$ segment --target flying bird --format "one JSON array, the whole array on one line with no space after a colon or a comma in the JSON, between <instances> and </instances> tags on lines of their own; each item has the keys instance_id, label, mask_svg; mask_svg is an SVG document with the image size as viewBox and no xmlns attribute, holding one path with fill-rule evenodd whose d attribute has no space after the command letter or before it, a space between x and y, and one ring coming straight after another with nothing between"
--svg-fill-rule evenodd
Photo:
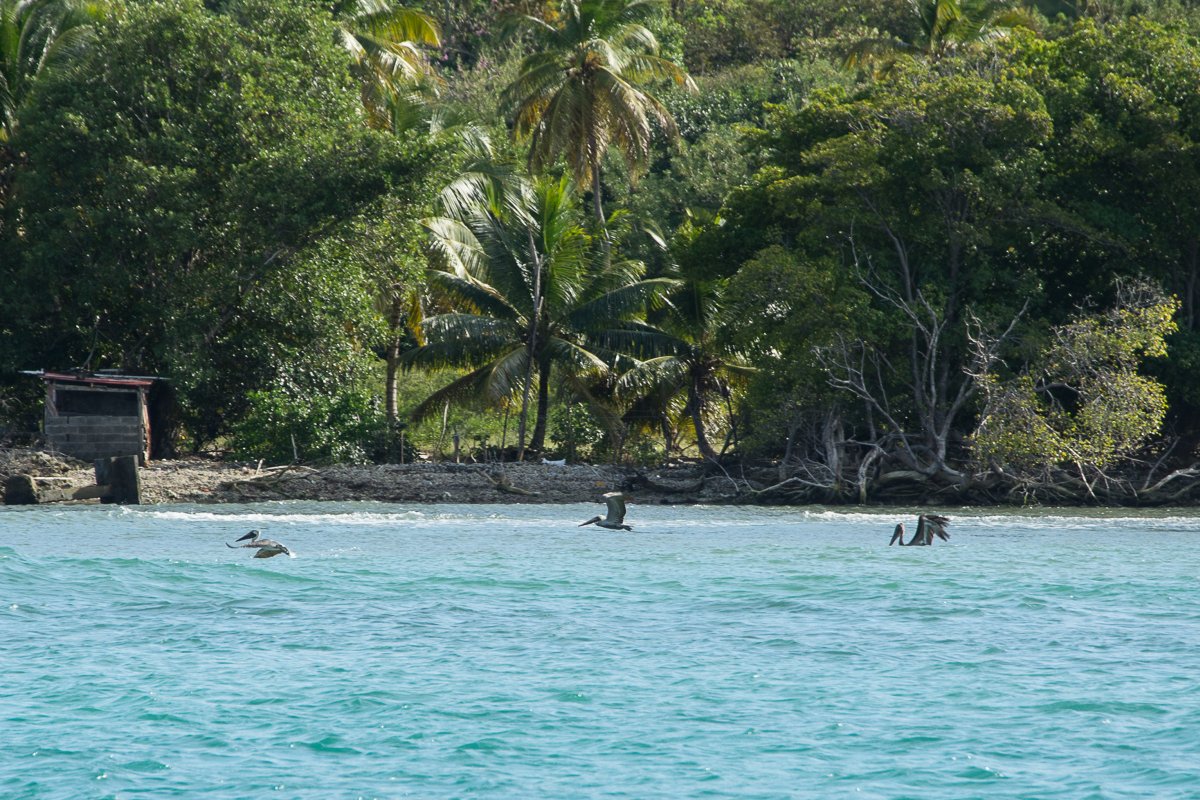
<instances>
[{"instance_id":1,"label":"flying bird","mask_svg":"<svg viewBox=\"0 0 1200 800\"><path fill-rule=\"evenodd\" d=\"M594 523L600 527L613 530L619 530L632 531L632 527L623 523L626 512L625 502L626 496L619 492L609 492L602 495L607 507L607 515L603 518L596 516L578 526L582 527Z\"/></svg>"},{"instance_id":2,"label":"flying bird","mask_svg":"<svg viewBox=\"0 0 1200 800\"><path fill-rule=\"evenodd\" d=\"M889 546L896 544L903 546L918 546L933 545L935 536L947 542L950 534L945 530L950 521L947 517L933 514L921 514L918 518L917 530L912 539L906 543L904 540L905 528L903 523L896 524Z\"/></svg>"},{"instance_id":3,"label":"flying bird","mask_svg":"<svg viewBox=\"0 0 1200 800\"><path fill-rule=\"evenodd\" d=\"M268 558L282 554L292 556L291 551L281 543L270 539L260 538L260 531L256 529L235 540L246 544L232 544L226 543L229 548L257 548L254 558Z\"/></svg>"}]
</instances>

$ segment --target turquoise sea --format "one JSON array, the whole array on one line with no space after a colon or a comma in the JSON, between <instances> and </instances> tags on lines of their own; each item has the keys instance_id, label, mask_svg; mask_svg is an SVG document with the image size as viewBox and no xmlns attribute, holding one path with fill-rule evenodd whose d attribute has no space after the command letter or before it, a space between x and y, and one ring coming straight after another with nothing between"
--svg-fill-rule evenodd
<instances>
[{"instance_id":1,"label":"turquoise sea","mask_svg":"<svg viewBox=\"0 0 1200 800\"><path fill-rule=\"evenodd\" d=\"M952 541L929 548L886 547L894 522L915 523L914 511L630 506L631 534L577 527L598 505L415 506L376 504L275 503L242 506L56 507L0 510L0 790L1 798L632 798L1200 798L1200 513L1005 513L950 508ZM223 545L253 527L291 547L296 556L261 559Z\"/></svg>"}]
</instances>

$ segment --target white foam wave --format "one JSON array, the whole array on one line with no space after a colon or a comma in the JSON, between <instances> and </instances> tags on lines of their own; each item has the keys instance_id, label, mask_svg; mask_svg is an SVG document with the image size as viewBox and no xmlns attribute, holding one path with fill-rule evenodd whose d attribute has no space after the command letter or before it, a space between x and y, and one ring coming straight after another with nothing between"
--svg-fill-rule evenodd
<instances>
[{"instance_id":1,"label":"white foam wave","mask_svg":"<svg viewBox=\"0 0 1200 800\"><path fill-rule=\"evenodd\" d=\"M1124 509L1108 509L1091 512L1081 509L1079 513L1066 513L1062 510L1014 509L999 513L991 509L928 509L934 513L940 513L950 517L954 526L989 529L1052 530L1074 529L1079 530L1125 527L1154 530L1200 531L1200 513L1180 513L1177 508L1166 513L1160 510L1131 513ZM862 526L867 525L882 526L898 522L915 523L918 510L896 510L864 512L824 509L800 511L799 515L806 521Z\"/></svg>"},{"instance_id":2,"label":"white foam wave","mask_svg":"<svg viewBox=\"0 0 1200 800\"><path fill-rule=\"evenodd\" d=\"M569 506L427 506L422 508L364 509L263 504L250 506L157 509L149 507L124 507L117 513L180 523L307 526L441 526L448 524L475 526L518 521L525 530L576 522L594 510L588 503ZM690 530L709 527L732 528L780 524L817 524L828 527L888 530L899 521L912 527L921 508L881 508L868 511L831 508L757 507L633 506L630 522L644 531L667 524L683 524ZM1200 513L1182 509L1131 511L1126 509L1066 510L955 508L924 509L951 517L953 530L1049 532L1053 531L1130 529L1172 532L1200 532Z\"/></svg>"},{"instance_id":3,"label":"white foam wave","mask_svg":"<svg viewBox=\"0 0 1200 800\"><path fill-rule=\"evenodd\" d=\"M450 515L433 515L414 510L391 513L361 512L335 513L271 513L263 511L239 511L230 512L158 511L141 511L140 515L156 519L185 522L260 523L306 525L350 525L377 526L404 523L422 522Z\"/></svg>"}]
</instances>

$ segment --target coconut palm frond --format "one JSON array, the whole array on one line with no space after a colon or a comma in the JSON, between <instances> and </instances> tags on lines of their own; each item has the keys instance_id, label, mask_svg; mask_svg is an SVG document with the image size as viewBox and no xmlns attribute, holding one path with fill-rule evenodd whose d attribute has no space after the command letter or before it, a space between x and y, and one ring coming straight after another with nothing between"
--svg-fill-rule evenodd
<instances>
[{"instance_id":1,"label":"coconut palm frond","mask_svg":"<svg viewBox=\"0 0 1200 800\"><path fill-rule=\"evenodd\" d=\"M432 270L427 273L431 288L454 303L477 314L484 314L503 320L516 320L522 318L522 312L513 306L506 297L499 293L496 289L469 276L464 277L439 270Z\"/></svg>"},{"instance_id":2,"label":"coconut palm frond","mask_svg":"<svg viewBox=\"0 0 1200 800\"><path fill-rule=\"evenodd\" d=\"M655 81L669 81L691 92L699 91L696 84L689 74L675 63L669 60L656 55L642 54L634 54L628 59L626 71L630 79L636 82Z\"/></svg>"},{"instance_id":3,"label":"coconut palm frond","mask_svg":"<svg viewBox=\"0 0 1200 800\"><path fill-rule=\"evenodd\" d=\"M672 291L678 284L678 280L667 278L654 278L640 281L613 289L579 306L572 312L571 319L580 329L593 330L600 324L626 319L631 315L644 309L648 304Z\"/></svg>"},{"instance_id":4,"label":"coconut palm frond","mask_svg":"<svg viewBox=\"0 0 1200 800\"><path fill-rule=\"evenodd\" d=\"M1023 28L1032 31L1040 31L1046 26L1046 19L1034 8L1023 6L1004 7L987 21L989 26L1007 33Z\"/></svg>"},{"instance_id":5,"label":"coconut palm frond","mask_svg":"<svg viewBox=\"0 0 1200 800\"><path fill-rule=\"evenodd\" d=\"M514 171L510 165L496 162L490 158L490 154L481 153L479 157L465 167L462 173L441 191L438 202L446 216L460 220L468 219L479 207L486 207L494 214L510 218L523 219L529 206L529 183Z\"/></svg>"},{"instance_id":6,"label":"coconut palm frond","mask_svg":"<svg viewBox=\"0 0 1200 800\"><path fill-rule=\"evenodd\" d=\"M85 2L81 0L0 0L0 143L8 141L17 130L19 112L41 77L50 71L78 68L82 65L95 40L94 25L107 10L103 4Z\"/></svg>"},{"instance_id":7,"label":"coconut palm frond","mask_svg":"<svg viewBox=\"0 0 1200 800\"><path fill-rule=\"evenodd\" d=\"M550 354L556 362L567 367L569 373L579 375L587 374L599 376L608 373L608 365L594 353L576 344L559 337L551 337L545 344L546 352Z\"/></svg>"},{"instance_id":8,"label":"coconut palm frond","mask_svg":"<svg viewBox=\"0 0 1200 800\"><path fill-rule=\"evenodd\" d=\"M686 362L673 356L662 356L639 362L631 368L622 373L618 379L616 387L618 394L636 396L663 391L673 394L686 383L688 368Z\"/></svg>"},{"instance_id":9,"label":"coconut palm frond","mask_svg":"<svg viewBox=\"0 0 1200 800\"><path fill-rule=\"evenodd\" d=\"M372 125L385 128L390 121L389 99L410 89L418 88L435 94L440 80L422 49L426 46L435 47L440 45L440 32L432 17L419 10L394 5L383 0L348 0L335 4L332 10L338 44L351 56L360 85L364 105Z\"/></svg>"},{"instance_id":10,"label":"coconut palm frond","mask_svg":"<svg viewBox=\"0 0 1200 800\"><path fill-rule=\"evenodd\" d=\"M483 249L470 228L459 220L447 217L437 217L424 220L422 224L431 233L430 246L437 257L452 273L461 278L476 275L480 272L480 266L484 257Z\"/></svg>"},{"instance_id":11,"label":"coconut palm frond","mask_svg":"<svg viewBox=\"0 0 1200 800\"><path fill-rule=\"evenodd\" d=\"M879 65L905 55L912 55L917 53L916 48L898 39L890 38L868 38L859 41L850 47L842 62L844 67L850 69L870 65Z\"/></svg>"},{"instance_id":12,"label":"coconut palm frond","mask_svg":"<svg viewBox=\"0 0 1200 800\"><path fill-rule=\"evenodd\" d=\"M512 326L512 322L481 315L450 312L429 316L424 321L424 331L429 339L439 342L448 342L497 341L509 336Z\"/></svg>"},{"instance_id":13,"label":"coconut palm frond","mask_svg":"<svg viewBox=\"0 0 1200 800\"><path fill-rule=\"evenodd\" d=\"M512 337L497 336L482 334L468 339L436 339L407 352L402 356L401 364L405 370L419 367L425 368L472 367L487 363L512 347Z\"/></svg>"},{"instance_id":14,"label":"coconut palm frond","mask_svg":"<svg viewBox=\"0 0 1200 800\"><path fill-rule=\"evenodd\" d=\"M667 420L676 421L684 415L685 404L677 395L658 393L649 393L632 399L625 404L625 411L621 418L622 422L631 429L646 432L662 428L664 416Z\"/></svg>"},{"instance_id":15,"label":"coconut palm frond","mask_svg":"<svg viewBox=\"0 0 1200 800\"><path fill-rule=\"evenodd\" d=\"M725 377L740 383L747 381L756 375L761 371L757 368L745 363L730 361L724 361L715 369Z\"/></svg>"},{"instance_id":16,"label":"coconut palm frond","mask_svg":"<svg viewBox=\"0 0 1200 800\"><path fill-rule=\"evenodd\" d=\"M518 75L505 89L501 98L513 111L513 131L518 140L528 142L528 165L537 172L564 160L577 186L584 187L597 180L606 152L615 144L631 167L640 167L647 159L651 129L647 119L656 117L668 138L677 135L669 113L640 83L668 79L689 87L693 84L681 68L658 56L658 43L652 32L641 24L654 5L637 0L568 0L562 3L560 16L552 26L542 26L544 49L522 61ZM599 192L594 190L592 200L597 223L605 222Z\"/></svg>"},{"instance_id":17,"label":"coconut palm frond","mask_svg":"<svg viewBox=\"0 0 1200 800\"><path fill-rule=\"evenodd\" d=\"M681 344L679 339L649 325L633 325L629 323L623 324L606 329L590 338L596 351L610 356L615 360L618 355L627 355L636 358L650 358L673 355L679 351Z\"/></svg>"},{"instance_id":18,"label":"coconut palm frond","mask_svg":"<svg viewBox=\"0 0 1200 800\"><path fill-rule=\"evenodd\" d=\"M527 348L514 348L491 363L487 382L483 387L483 394L492 403L515 394L522 388L530 367L529 354Z\"/></svg>"},{"instance_id":19,"label":"coconut palm frond","mask_svg":"<svg viewBox=\"0 0 1200 800\"><path fill-rule=\"evenodd\" d=\"M56 27L56 34L51 41L47 43L38 61L37 67L38 71L63 67L80 63L83 58L90 52L96 41L95 19L89 13L78 11L66 14Z\"/></svg>"},{"instance_id":20,"label":"coconut palm frond","mask_svg":"<svg viewBox=\"0 0 1200 800\"><path fill-rule=\"evenodd\" d=\"M377 0L360 0L357 11L349 21L353 23L353 29L368 33L376 39L392 42L410 42L436 47L441 45L441 37L438 24L432 17L420 10L397 6Z\"/></svg>"},{"instance_id":21,"label":"coconut palm frond","mask_svg":"<svg viewBox=\"0 0 1200 800\"><path fill-rule=\"evenodd\" d=\"M457 379L448 385L432 393L409 412L409 419L416 424L435 414L441 413L446 403L471 406L483 406L504 395L496 381L496 362L490 362ZM506 360L502 358L496 361Z\"/></svg>"}]
</instances>

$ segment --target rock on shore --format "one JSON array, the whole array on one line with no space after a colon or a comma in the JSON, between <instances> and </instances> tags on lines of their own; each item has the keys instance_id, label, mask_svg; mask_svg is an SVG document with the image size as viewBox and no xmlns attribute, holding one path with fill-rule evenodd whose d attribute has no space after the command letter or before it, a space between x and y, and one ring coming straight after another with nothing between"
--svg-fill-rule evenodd
<instances>
[{"instance_id":1,"label":"rock on shore","mask_svg":"<svg viewBox=\"0 0 1200 800\"><path fill-rule=\"evenodd\" d=\"M140 472L144 503L227 503L284 500L372 501L434 503L552 503L597 502L603 492L624 490L643 503L727 503L736 496L737 487L724 476L705 476L698 466L686 465L668 470L647 471L595 465L421 463L405 465L341 465L318 468L304 466L268 467L242 462L229 462L200 458L150 462ZM24 473L41 476L61 476L81 485L94 483L93 465L59 455L30 450L0 450L0 492L8 475Z\"/></svg>"}]
</instances>

